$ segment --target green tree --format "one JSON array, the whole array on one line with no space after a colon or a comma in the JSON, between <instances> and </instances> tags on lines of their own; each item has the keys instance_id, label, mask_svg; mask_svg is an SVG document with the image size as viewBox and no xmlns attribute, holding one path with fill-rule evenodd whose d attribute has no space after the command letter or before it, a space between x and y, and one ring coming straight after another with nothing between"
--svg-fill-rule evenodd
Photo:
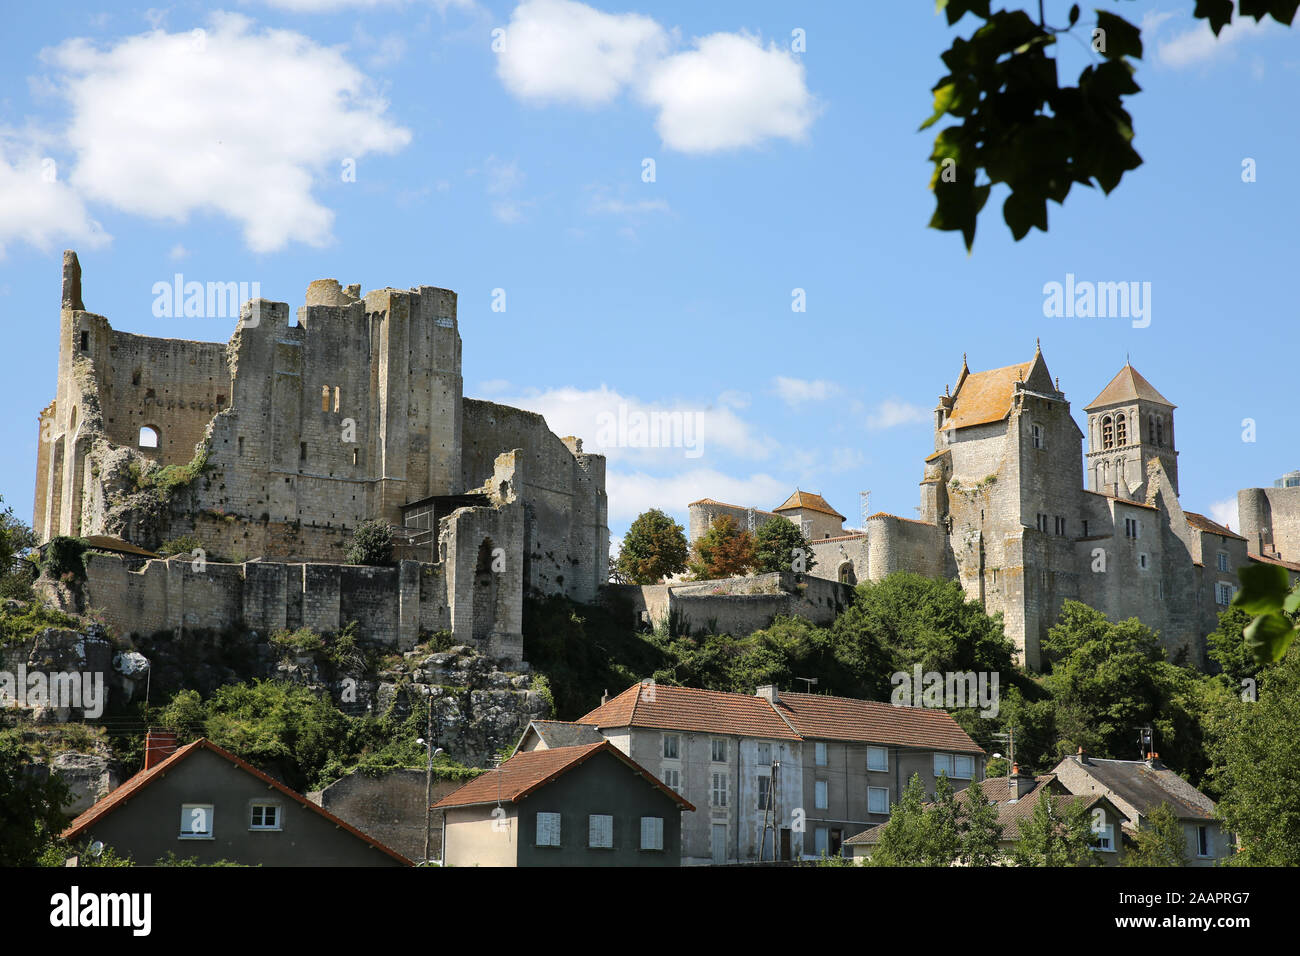
<instances>
[{"instance_id":1,"label":"green tree","mask_svg":"<svg viewBox=\"0 0 1300 956\"><path fill-rule=\"evenodd\" d=\"M35 534L30 527L16 517L11 507L6 507L0 513L0 599L11 598L30 601L32 594L33 566L26 560L31 554L37 543ZM0 505L4 501L0 495Z\"/></svg>"},{"instance_id":2,"label":"green tree","mask_svg":"<svg viewBox=\"0 0 1300 956\"><path fill-rule=\"evenodd\" d=\"M1150 867L1187 866L1188 860L1184 828L1175 811L1168 802L1163 802L1148 814L1148 825L1140 829L1135 838L1135 846L1125 854L1125 866Z\"/></svg>"},{"instance_id":3,"label":"green tree","mask_svg":"<svg viewBox=\"0 0 1300 956\"><path fill-rule=\"evenodd\" d=\"M387 523L378 519L371 519L361 522L354 531L351 543L346 553L347 563L360 565L381 566L392 564L393 556L392 531Z\"/></svg>"},{"instance_id":4,"label":"green tree","mask_svg":"<svg viewBox=\"0 0 1300 956\"><path fill-rule=\"evenodd\" d=\"M941 57L949 72L934 85L934 113L921 127L926 128L947 117L955 121L938 132L931 155L935 211L929 225L936 229L961 231L968 251L973 245L977 218L995 185L1004 184L1009 191L1002 208L1003 218L1017 241L1035 227L1047 231L1047 200L1062 204L1073 185L1098 186L1109 195L1125 174L1143 163L1133 146L1133 124L1122 100L1141 91L1132 76L1144 50L1139 28L1118 15L1097 9L1095 21L1081 21L1078 3L1050 22L1040 0L1037 19L1022 10L992 10L990 0L936 0L952 26L970 12L979 22L969 37L958 37ZM1080 74L1076 85L1061 85L1057 61L1050 54L1060 35L1070 35L1091 51L1092 61ZM1300 0L1238 0L1237 15L1261 21L1268 15L1289 26ZM1234 17L1233 0L1197 0L1192 16L1207 20L1215 36Z\"/></svg>"},{"instance_id":5,"label":"green tree","mask_svg":"<svg viewBox=\"0 0 1300 956\"><path fill-rule=\"evenodd\" d=\"M963 793L963 798L958 804L960 812L958 820L960 840L959 858L967 866L991 866L1000 862L1004 855L999 845L1004 828L998 821L998 807L987 800L981 781L974 781Z\"/></svg>"},{"instance_id":6,"label":"green tree","mask_svg":"<svg viewBox=\"0 0 1300 956\"><path fill-rule=\"evenodd\" d=\"M1020 838L1016 843L1013 855L1016 866L1050 867L1095 865L1097 861L1089 811L1084 801L1059 797L1043 792L1037 801L1030 819L1020 826Z\"/></svg>"},{"instance_id":7,"label":"green tree","mask_svg":"<svg viewBox=\"0 0 1300 956\"><path fill-rule=\"evenodd\" d=\"M1208 658L1220 667L1221 672L1234 687L1240 688L1244 680L1255 677L1261 666L1256 660L1244 637L1244 631L1252 621L1251 615L1237 607L1229 607L1218 614L1218 627L1206 636Z\"/></svg>"},{"instance_id":8,"label":"green tree","mask_svg":"<svg viewBox=\"0 0 1300 956\"><path fill-rule=\"evenodd\" d=\"M801 573L811 571L816 563L810 544L803 534L800 526L785 518L774 518L763 524L755 534L754 570L761 572L772 572L797 570ZM795 559L801 559L801 566L795 567L799 562Z\"/></svg>"},{"instance_id":9,"label":"green tree","mask_svg":"<svg viewBox=\"0 0 1300 956\"><path fill-rule=\"evenodd\" d=\"M616 564L617 570L630 582L636 584L654 584L665 578L686 570L689 550L683 527L659 509L651 509L638 516L632 523L623 541Z\"/></svg>"},{"instance_id":10,"label":"green tree","mask_svg":"<svg viewBox=\"0 0 1300 956\"><path fill-rule=\"evenodd\" d=\"M1241 851L1232 858L1232 864L1254 866L1300 866L1300 805L1295 796L1295 781L1300 778L1300 651L1294 644L1283 660L1263 672L1256 702L1235 700L1212 725L1207 744L1215 763L1211 778L1221 796L1215 812L1227 831L1237 835Z\"/></svg>"},{"instance_id":11,"label":"green tree","mask_svg":"<svg viewBox=\"0 0 1300 956\"><path fill-rule=\"evenodd\" d=\"M716 519L704 534L695 543L688 566L693 578L697 580L708 580L738 576L748 573L754 567L755 553L754 537L746 530L741 530L730 516L723 515Z\"/></svg>"},{"instance_id":12,"label":"green tree","mask_svg":"<svg viewBox=\"0 0 1300 956\"><path fill-rule=\"evenodd\" d=\"M38 863L45 848L56 839L67 819L61 808L69 801L68 788L58 776L41 773L45 768L37 767L22 746L21 739L16 732L0 731L0 866L30 866Z\"/></svg>"},{"instance_id":13,"label":"green tree","mask_svg":"<svg viewBox=\"0 0 1300 956\"><path fill-rule=\"evenodd\" d=\"M871 866L922 866L929 865L926 861L932 857L930 840L931 834L926 824L925 789L918 774L913 774L896 804L891 806L889 821L885 824L876 847L869 860Z\"/></svg>"}]
</instances>

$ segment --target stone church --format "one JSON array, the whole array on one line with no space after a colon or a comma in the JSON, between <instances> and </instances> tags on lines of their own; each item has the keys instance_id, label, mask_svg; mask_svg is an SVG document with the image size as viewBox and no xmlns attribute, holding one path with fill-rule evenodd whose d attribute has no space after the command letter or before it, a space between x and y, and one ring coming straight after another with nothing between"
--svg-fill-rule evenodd
<instances>
[{"instance_id":1,"label":"stone church","mask_svg":"<svg viewBox=\"0 0 1300 956\"><path fill-rule=\"evenodd\" d=\"M940 397L934 411L932 452L924 459L918 519L880 513L868 516L865 529L852 531L826 521L825 513L838 514L816 495L804 502L823 512L820 522L802 521L818 560L811 574L843 581L878 580L899 569L959 580L967 594L1003 616L1006 632L1030 669L1041 667L1040 644L1067 599L1081 601L1117 620L1135 616L1158 633L1169 654L1205 666L1205 635L1215 628L1237 585L1236 569L1249 560L1270 560L1247 537L1180 506L1174 404L1127 363L1084 409L1087 431L1081 431L1040 350L1028 362L972 373L964 358L955 386ZM709 520L706 511L744 516L746 510L706 499L691 505L692 531ZM1292 500L1273 494L1285 533L1270 530L1263 540L1293 543ZM1259 491L1241 520L1261 522L1270 496Z\"/></svg>"}]
</instances>

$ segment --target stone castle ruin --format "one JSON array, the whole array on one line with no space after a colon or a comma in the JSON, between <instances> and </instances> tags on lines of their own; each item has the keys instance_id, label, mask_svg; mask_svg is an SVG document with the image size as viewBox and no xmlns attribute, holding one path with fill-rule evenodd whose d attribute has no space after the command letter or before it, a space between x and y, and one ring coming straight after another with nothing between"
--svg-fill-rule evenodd
<instances>
[{"instance_id":1,"label":"stone castle ruin","mask_svg":"<svg viewBox=\"0 0 1300 956\"><path fill-rule=\"evenodd\" d=\"M109 552L88 554L84 601L125 632L150 632L181 627L340 628L354 619L370 638L409 648L421 633L448 630L456 640L513 661L521 661L521 608L525 591L592 602L607 578L609 544L604 457L583 452L580 439L555 437L539 414L464 397L456 293L432 286L366 292L328 279L312 282L294 320L286 304L258 299L243 304L237 328L227 344L155 338L120 332L83 305L80 264L71 250L64 255L57 391L41 415L33 529L42 542L61 535L110 540ZM365 567L345 564L352 533L365 519L382 519L394 530L396 567ZM140 554L183 540L185 552L165 561Z\"/></svg>"}]
</instances>

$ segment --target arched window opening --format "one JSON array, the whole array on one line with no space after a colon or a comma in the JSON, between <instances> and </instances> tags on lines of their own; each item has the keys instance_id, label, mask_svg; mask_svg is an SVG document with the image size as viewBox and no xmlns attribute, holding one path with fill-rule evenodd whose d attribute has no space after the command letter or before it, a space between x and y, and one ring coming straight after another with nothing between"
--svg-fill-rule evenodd
<instances>
[{"instance_id":1,"label":"arched window opening","mask_svg":"<svg viewBox=\"0 0 1300 956\"><path fill-rule=\"evenodd\" d=\"M856 585L856 577L852 562L843 562L838 569L838 579L840 583L848 585Z\"/></svg>"},{"instance_id":2,"label":"arched window opening","mask_svg":"<svg viewBox=\"0 0 1300 956\"><path fill-rule=\"evenodd\" d=\"M1114 447L1114 427L1112 418L1107 416L1102 419L1102 439L1103 449L1109 449Z\"/></svg>"},{"instance_id":3,"label":"arched window opening","mask_svg":"<svg viewBox=\"0 0 1300 956\"><path fill-rule=\"evenodd\" d=\"M321 411L329 411L329 405L330 391L329 386L323 384L321 392Z\"/></svg>"},{"instance_id":4,"label":"arched window opening","mask_svg":"<svg viewBox=\"0 0 1300 956\"><path fill-rule=\"evenodd\" d=\"M143 448L155 449L159 447L159 437L158 432L155 428L148 426L142 426L139 431L138 442L138 447Z\"/></svg>"},{"instance_id":5,"label":"arched window opening","mask_svg":"<svg viewBox=\"0 0 1300 956\"><path fill-rule=\"evenodd\" d=\"M1122 447L1127 444L1126 425L1126 415L1120 414L1116 420L1116 442L1118 446Z\"/></svg>"},{"instance_id":6,"label":"arched window opening","mask_svg":"<svg viewBox=\"0 0 1300 956\"><path fill-rule=\"evenodd\" d=\"M341 396L340 391L340 387L336 386L333 389L333 411L337 414L340 410Z\"/></svg>"},{"instance_id":7,"label":"arched window opening","mask_svg":"<svg viewBox=\"0 0 1300 956\"><path fill-rule=\"evenodd\" d=\"M1163 416L1156 416L1156 442L1157 446L1163 446L1164 442Z\"/></svg>"}]
</instances>

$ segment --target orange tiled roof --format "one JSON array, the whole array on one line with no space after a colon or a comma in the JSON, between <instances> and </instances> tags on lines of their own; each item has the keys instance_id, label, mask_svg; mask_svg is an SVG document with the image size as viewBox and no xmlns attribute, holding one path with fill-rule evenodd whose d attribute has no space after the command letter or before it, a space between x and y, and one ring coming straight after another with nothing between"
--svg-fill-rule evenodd
<instances>
[{"instance_id":1,"label":"orange tiled roof","mask_svg":"<svg viewBox=\"0 0 1300 956\"><path fill-rule=\"evenodd\" d=\"M897 706L887 703L813 694L779 693L776 708L802 737L863 742L971 753L985 753L946 711L935 709Z\"/></svg>"},{"instance_id":2,"label":"orange tiled roof","mask_svg":"<svg viewBox=\"0 0 1300 956\"><path fill-rule=\"evenodd\" d=\"M1190 526L1197 530L1246 541L1244 537L1200 514L1184 510L1184 515Z\"/></svg>"},{"instance_id":3,"label":"orange tiled roof","mask_svg":"<svg viewBox=\"0 0 1300 956\"><path fill-rule=\"evenodd\" d=\"M1010 412L1015 383L1027 379L1034 363L1027 362L1000 368L966 375L955 394L952 412L941 430L945 431L1004 420Z\"/></svg>"},{"instance_id":4,"label":"orange tiled roof","mask_svg":"<svg viewBox=\"0 0 1300 956\"><path fill-rule=\"evenodd\" d=\"M125 804L138 792L155 780L160 779L197 750L204 749L212 752L262 781L272 788L405 865L414 865L410 860L327 811L235 755L205 738L201 738L178 749L164 760L136 774L74 819L61 835L64 840L72 841L84 835L94 823Z\"/></svg>"},{"instance_id":5,"label":"orange tiled roof","mask_svg":"<svg viewBox=\"0 0 1300 956\"><path fill-rule=\"evenodd\" d=\"M634 684L622 693L580 718L578 722L593 724L603 728L638 727L775 739L798 740L798 736L774 710L768 700L755 696L665 685Z\"/></svg>"},{"instance_id":6,"label":"orange tiled roof","mask_svg":"<svg viewBox=\"0 0 1300 956\"><path fill-rule=\"evenodd\" d=\"M1249 551L1247 554L1248 559L1256 562L1280 566L1289 570L1300 572L1300 564L1268 556L1257 554Z\"/></svg>"},{"instance_id":7,"label":"orange tiled roof","mask_svg":"<svg viewBox=\"0 0 1300 956\"><path fill-rule=\"evenodd\" d=\"M822 496L808 492L803 492L797 489L785 502L774 510L777 513L787 510L801 509L830 515L838 518L842 521L847 519L829 505Z\"/></svg>"},{"instance_id":8,"label":"orange tiled roof","mask_svg":"<svg viewBox=\"0 0 1300 956\"><path fill-rule=\"evenodd\" d=\"M1103 390L1084 410L1087 411L1113 404L1141 400L1160 404L1172 409L1176 407L1161 395L1147 380L1130 365L1126 364Z\"/></svg>"},{"instance_id":9,"label":"orange tiled roof","mask_svg":"<svg viewBox=\"0 0 1300 956\"><path fill-rule=\"evenodd\" d=\"M864 532L852 532L846 534L817 539L813 539L809 541L810 546L816 546L820 544L865 538L869 536Z\"/></svg>"},{"instance_id":10,"label":"orange tiled roof","mask_svg":"<svg viewBox=\"0 0 1300 956\"><path fill-rule=\"evenodd\" d=\"M903 517L883 512L877 512L867 517L868 521L880 518L892 518L896 520L905 521L925 525L930 527L934 527L933 523Z\"/></svg>"},{"instance_id":11,"label":"orange tiled roof","mask_svg":"<svg viewBox=\"0 0 1300 956\"><path fill-rule=\"evenodd\" d=\"M594 743L518 753L501 763L499 770L486 772L433 804L433 809L513 802L522 800L543 786L599 753L608 753L624 763L649 784L671 798L684 810L695 810L694 806L658 780L655 776L606 740Z\"/></svg>"}]
</instances>

